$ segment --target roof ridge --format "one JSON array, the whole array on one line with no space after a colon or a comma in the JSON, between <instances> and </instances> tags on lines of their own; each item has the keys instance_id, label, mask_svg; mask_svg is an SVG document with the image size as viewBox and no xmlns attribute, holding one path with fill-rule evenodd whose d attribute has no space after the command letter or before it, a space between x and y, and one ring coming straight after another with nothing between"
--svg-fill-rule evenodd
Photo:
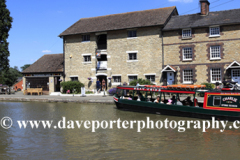
<instances>
[{"instance_id":1,"label":"roof ridge","mask_svg":"<svg viewBox=\"0 0 240 160\"><path fill-rule=\"evenodd\" d=\"M157 10L165 9L172 8L176 8L176 6L172 6L170 7L166 7L160 8L150 9L138 11L134 11L121 13L111 14L99 16L92 17L82 18L80 20L90 19L104 17L112 16L121 15L135 13L143 12Z\"/></svg>"}]
</instances>

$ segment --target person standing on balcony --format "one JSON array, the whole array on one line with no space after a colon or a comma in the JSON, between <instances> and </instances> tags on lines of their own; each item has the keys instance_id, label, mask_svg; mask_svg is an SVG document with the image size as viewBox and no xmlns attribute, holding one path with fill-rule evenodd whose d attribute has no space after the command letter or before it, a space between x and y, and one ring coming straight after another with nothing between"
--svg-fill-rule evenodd
<instances>
[{"instance_id":1,"label":"person standing on balcony","mask_svg":"<svg viewBox=\"0 0 240 160\"><path fill-rule=\"evenodd\" d=\"M97 79L96 84L98 94L101 89L101 81L100 83L99 79Z\"/></svg>"},{"instance_id":2,"label":"person standing on balcony","mask_svg":"<svg viewBox=\"0 0 240 160\"><path fill-rule=\"evenodd\" d=\"M106 88L106 83L104 79L102 81L102 90L105 90Z\"/></svg>"}]
</instances>

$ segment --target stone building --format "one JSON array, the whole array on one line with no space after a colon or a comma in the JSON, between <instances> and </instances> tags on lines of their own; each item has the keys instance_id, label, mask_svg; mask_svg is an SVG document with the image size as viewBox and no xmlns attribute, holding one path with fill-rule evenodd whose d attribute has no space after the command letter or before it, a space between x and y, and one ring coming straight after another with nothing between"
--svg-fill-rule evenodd
<instances>
[{"instance_id":1,"label":"stone building","mask_svg":"<svg viewBox=\"0 0 240 160\"><path fill-rule=\"evenodd\" d=\"M232 80L238 82L240 85L240 17L239 19L240 9L229 10L213 12L209 12L209 6L210 4L208 0L200 0L201 8L201 13L180 16L178 15L172 16L170 20L163 29L164 56L164 67L162 71L162 81L166 84L178 83L195 84L200 84L204 82L214 83L226 80Z\"/></svg>"},{"instance_id":2,"label":"stone building","mask_svg":"<svg viewBox=\"0 0 240 160\"><path fill-rule=\"evenodd\" d=\"M65 81L78 80L85 84L86 89L95 89L97 78L101 81L104 79L107 83L107 87L117 86L124 82L128 83L133 80L139 78L148 79L155 84L160 84L161 73L163 65L162 52L162 29L171 17L178 14L176 7L169 7L165 8L156 9L118 14L89 18L82 18L59 35L63 39L64 51L64 76Z\"/></svg>"},{"instance_id":3,"label":"stone building","mask_svg":"<svg viewBox=\"0 0 240 160\"><path fill-rule=\"evenodd\" d=\"M60 83L63 79L63 62L64 64L63 58L63 54L47 54L45 55L44 55L34 63L27 68L22 72L23 76L23 90L26 90L26 88L42 88L43 90L43 94L50 94L54 92L60 92Z\"/></svg>"}]
</instances>

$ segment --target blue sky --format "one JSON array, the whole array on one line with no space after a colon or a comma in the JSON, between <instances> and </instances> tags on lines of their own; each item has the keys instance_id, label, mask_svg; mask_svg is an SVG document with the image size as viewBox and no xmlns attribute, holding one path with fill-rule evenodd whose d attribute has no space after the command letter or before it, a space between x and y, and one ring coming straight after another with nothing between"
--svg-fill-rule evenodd
<instances>
[{"instance_id":1,"label":"blue sky","mask_svg":"<svg viewBox=\"0 0 240 160\"><path fill-rule=\"evenodd\" d=\"M62 39L57 36L81 18L100 16L104 15L120 13L143 10L166 7L172 6L176 6L180 15L185 14L191 14L200 12L199 0L120 0L89 0L87 1L79 0L7 0L7 7L10 11L13 20L12 27L9 33L10 34L8 39L10 55L10 67L18 66L19 68L25 64L32 64L43 55L46 54L62 53L63 51ZM226 10L240 8L240 0L209 0L210 4L210 11Z\"/></svg>"}]
</instances>

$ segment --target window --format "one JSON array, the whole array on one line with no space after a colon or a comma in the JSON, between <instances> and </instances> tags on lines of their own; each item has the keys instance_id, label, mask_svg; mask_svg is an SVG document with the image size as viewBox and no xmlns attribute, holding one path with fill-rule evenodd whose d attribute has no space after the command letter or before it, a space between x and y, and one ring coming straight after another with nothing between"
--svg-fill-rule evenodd
<instances>
[{"instance_id":1,"label":"window","mask_svg":"<svg viewBox=\"0 0 240 160\"><path fill-rule=\"evenodd\" d=\"M221 104L221 97L219 96L214 96L213 99L213 106L220 106Z\"/></svg>"},{"instance_id":2,"label":"window","mask_svg":"<svg viewBox=\"0 0 240 160\"><path fill-rule=\"evenodd\" d=\"M137 53L128 53L129 55L129 60L137 60Z\"/></svg>"},{"instance_id":3,"label":"window","mask_svg":"<svg viewBox=\"0 0 240 160\"><path fill-rule=\"evenodd\" d=\"M129 38L136 37L137 37L137 31L135 30L132 30L128 31L128 36Z\"/></svg>"},{"instance_id":4,"label":"window","mask_svg":"<svg viewBox=\"0 0 240 160\"><path fill-rule=\"evenodd\" d=\"M113 77L113 82L116 83L121 82L121 76L113 76L112 79Z\"/></svg>"},{"instance_id":5,"label":"window","mask_svg":"<svg viewBox=\"0 0 240 160\"><path fill-rule=\"evenodd\" d=\"M210 59L221 59L220 48L220 46L211 46L210 49Z\"/></svg>"},{"instance_id":6,"label":"window","mask_svg":"<svg viewBox=\"0 0 240 160\"><path fill-rule=\"evenodd\" d=\"M154 83L155 81L155 75L147 75L145 76L148 81L149 79L149 81Z\"/></svg>"},{"instance_id":7,"label":"window","mask_svg":"<svg viewBox=\"0 0 240 160\"><path fill-rule=\"evenodd\" d=\"M192 48L183 48L183 60L192 60Z\"/></svg>"},{"instance_id":8,"label":"window","mask_svg":"<svg viewBox=\"0 0 240 160\"><path fill-rule=\"evenodd\" d=\"M83 42L90 41L90 35L82 35L82 40Z\"/></svg>"},{"instance_id":9,"label":"window","mask_svg":"<svg viewBox=\"0 0 240 160\"><path fill-rule=\"evenodd\" d=\"M129 82L130 82L137 79L137 76L128 76L129 80Z\"/></svg>"},{"instance_id":10,"label":"window","mask_svg":"<svg viewBox=\"0 0 240 160\"><path fill-rule=\"evenodd\" d=\"M78 81L78 77L70 77L71 79L71 81Z\"/></svg>"},{"instance_id":11,"label":"window","mask_svg":"<svg viewBox=\"0 0 240 160\"><path fill-rule=\"evenodd\" d=\"M182 32L182 38L191 38L192 36L191 29L183 29Z\"/></svg>"},{"instance_id":12,"label":"window","mask_svg":"<svg viewBox=\"0 0 240 160\"><path fill-rule=\"evenodd\" d=\"M209 30L210 30L209 33L210 31L210 36L220 36L220 27L219 26L217 27L210 27Z\"/></svg>"},{"instance_id":13,"label":"window","mask_svg":"<svg viewBox=\"0 0 240 160\"><path fill-rule=\"evenodd\" d=\"M215 68L217 69L211 69L211 82L213 83L217 82L221 82L221 69L219 68Z\"/></svg>"},{"instance_id":14,"label":"window","mask_svg":"<svg viewBox=\"0 0 240 160\"><path fill-rule=\"evenodd\" d=\"M192 70L184 70L183 73L183 83L193 83L193 74Z\"/></svg>"},{"instance_id":15,"label":"window","mask_svg":"<svg viewBox=\"0 0 240 160\"><path fill-rule=\"evenodd\" d=\"M91 62L91 56L89 55L85 56L83 56L84 60L84 62Z\"/></svg>"}]
</instances>

